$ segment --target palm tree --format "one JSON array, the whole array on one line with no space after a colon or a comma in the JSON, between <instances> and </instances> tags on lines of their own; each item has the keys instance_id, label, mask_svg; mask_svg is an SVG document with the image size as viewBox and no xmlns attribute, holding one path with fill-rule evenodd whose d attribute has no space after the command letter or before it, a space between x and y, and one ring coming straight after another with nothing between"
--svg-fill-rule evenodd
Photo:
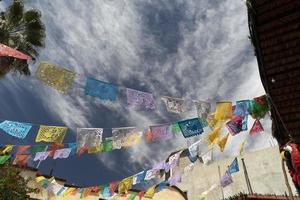
<instances>
[{"instance_id":1,"label":"palm tree","mask_svg":"<svg viewBox=\"0 0 300 200\"><path fill-rule=\"evenodd\" d=\"M24 7L23 0L14 0L12 4L4 11L0 13L0 43L7 45L33 57L37 57L38 53L37 49L44 46L45 32L45 27L41 20L41 13L36 9L32 9L25 11ZM28 65L27 60L22 60L10 57L0 57L0 77L2 77L11 71L18 72L25 75L30 75L30 71Z\"/></svg>"}]
</instances>

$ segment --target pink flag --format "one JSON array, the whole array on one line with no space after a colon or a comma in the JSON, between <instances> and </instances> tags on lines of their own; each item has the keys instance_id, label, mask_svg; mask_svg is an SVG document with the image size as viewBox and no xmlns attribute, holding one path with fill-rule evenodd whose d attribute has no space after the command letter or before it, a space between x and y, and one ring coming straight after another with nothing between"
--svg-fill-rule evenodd
<instances>
[{"instance_id":1,"label":"pink flag","mask_svg":"<svg viewBox=\"0 0 300 200\"><path fill-rule=\"evenodd\" d=\"M250 135L254 135L256 133L264 131L263 127L262 126L262 125L258 119L257 118L254 122L254 123L249 133Z\"/></svg>"},{"instance_id":2,"label":"pink flag","mask_svg":"<svg viewBox=\"0 0 300 200\"><path fill-rule=\"evenodd\" d=\"M3 44L0 44L0 56L5 56L17 58L27 60L27 59L31 59L32 57L21 52L17 50L7 46Z\"/></svg>"}]
</instances>

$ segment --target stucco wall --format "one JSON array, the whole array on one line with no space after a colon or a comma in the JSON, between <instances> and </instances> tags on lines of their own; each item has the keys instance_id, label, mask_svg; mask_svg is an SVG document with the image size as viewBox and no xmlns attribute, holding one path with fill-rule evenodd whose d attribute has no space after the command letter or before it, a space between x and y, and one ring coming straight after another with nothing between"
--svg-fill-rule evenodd
<instances>
[{"instance_id":1,"label":"stucco wall","mask_svg":"<svg viewBox=\"0 0 300 200\"><path fill-rule=\"evenodd\" d=\"M286 188L281 166L280 154L277 146L243 155L252 188L254 193L269 194L267 193L281 194L288 193ZM183 176L182 182L177 185L182 191L187 191L188 197L189 200L196 200L202 192L207 190L215 183L219 183L218 166L219 165L221 169L221 175L223 175L228 165L230 165L234 158L230 158L220 161L216 161L209 165L205 165L198 162L195 166L192 171ZM238 159L240 171L232 175L233 183L225 188L224 191L225 198L241 192L248 192L241 160L241 156ZM217 187L209 193L207 199L212 200L222 199L221 188ZM191 162L187 158L182 158L178 166L182 168ZM294 194L296 193L295 189L291 180L289 180Z\"/></svg>"}]
</instances>

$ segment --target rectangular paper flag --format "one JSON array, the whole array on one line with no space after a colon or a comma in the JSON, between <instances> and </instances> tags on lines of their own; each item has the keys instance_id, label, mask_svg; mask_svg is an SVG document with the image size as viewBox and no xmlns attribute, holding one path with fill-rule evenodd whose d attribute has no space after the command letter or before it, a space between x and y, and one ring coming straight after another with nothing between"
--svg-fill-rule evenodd
<instances>
[{"instance_id":1,"label":"rectangular paper flag","mask_svg":"<svg viewBox=\"0 0 300 200\"><path fill-rule=\"evenodd\" d=\"M168 112L171 112L179 114L184 112L184 106L185 100L183 99L171 97L165 96L161 98L162 100L165 104Z\"/></svg>"},{"instance_id":2,"label":"rectangular paper flag","mask_svg":"<svg viewBox=\"0 0 300 200\"><path fill-rule=\"evenodd\" d=\"M217 121L231 119L232 117L232 102L228 101L219 101L221 102L216 102L216 107L215 118Z\"/></svg>"},{"instance_id":3,"label":"rectangular paper flag","mask_svg":"<svg viewBox=\"0 0 300 200\"><path fill-rule=\"evenodd\" d=\"M179 125L183 135L185 138L194 136L199 135L203 132L203 127L201 123L198 118L193 118L195 119L190 119L178 122Z\"/></svg>"},{"instance_id":4,"label":"rectangular paper flag","mask_svg":"<svg viewBox=\"0 0 300 200\"><path fill-rule=\"evenodd\" d=\"M26 137L32 126L31 124L27 123L13 122L15 121L13 121L6 120L1 123L0 124L0 128L10 135L18 138L23 139Z\"/></svg>"},{"instance_id":5,"label":"rectangular paper flag","mask_svg":"<svg viewBox=\"0 0 300 200\"><path fill-rule=\"evenodd\" d=\"M102 100L115 101L117 100L118 88L117 86L106 82L100 81L91 77L87 77L86 81L85 90L85 95L94 96L92 97L97 97Z\"/></svg>"},{"instance_id":6,"label":"rectangular paper flag","mask_svg":"<svg viewBox=\"0 0 300 200\"><path fill-rule=\"evenodd\" d=\"M0 57L3 56L5 56L17 58L25 60L31 59L32 57L21 52L13 48L7 46L3 44L0 44Z\"/></svg>"},{"instance_id":7,"label":"rectangular paper flag","mask_svg":"<svg viewBox=\"0 0 300 200\"><path fill-rule=\"evenodd\" d=\"M118 141L120 142L122 147L127 147L140 143L141 139L141 132L140 132L134 127L124 127L120 128L113 128L112 131L112 137L114 141Z\"/></svg>"},{"instance_id":8,"label":"rectangular paper flag","mask_svg":"<svg viewBox=\"0 0 300 200\"><path fill-rule=\"evenodd\" d=\"M54 88L59 91L63 93L66 93L70 87L71 87L75 77L75 72L68 69L65 69L59 66L43 61L44 62L41 62L37 70L36 74L37 78L47 85Z\"/></svg>"},{"instance_id":9,"label":"rectangular paper flag","mask_svg":"<svg viewBox=\"0 0 300 200\"><path fill-rule=\"evenodd\" d=\"M79 149L83 147L91 148L95 147L99 147L101 145L102 139L103 129L101 128L77 128L77 148Z\"/></svg>"},{"instance_id":10,"label":"rectangular paper flag","mask_svg":"<svg viewBox=\"0 0 300 200\"><path fill-rule=\"evenodd\" d=\"M211 104L209 102L203 101L201 101L197 100L199 101L194 101L197 111L198 115L198 117L202 119L206 119L211 109Z\"/></svg>"},{"instance_id":11,"label":"rectangular paper flag","mask_svg":"<svg viewBox=\"0 0 300 200\"><path fill-rule=\"evenodd\" d=\"M173 132L172 131L172 126L169 124L161 124L163 125L159 125L151 126L150 128L152 135L152 139L153 141L164 140L172 139L174 136Z\"/></svg>"},{"instance_id":12,"label":"rectangular paper flag","mask_svg":"<svg viewBox=\"0 0 300 200\"><path fill-rule=\"evenodd\" d=\"M155 109L155 101L153 95L153 94L136 90L132 89L126 88L127 96L127 101L129 105L138 106L142 106L149 109Z\"/></svg>"},{"instance_id":13,"label":"rectangular paper flag","mask_svg":"<svg viewBox=\"0 0 300 200\"><path fill-rule=\"evenodd\" d=\"M62 143L62 142L64 138L68 128L67 127L57 126L49 126L41 125L38 132L37 136L35 140L37 142L45 141L46 142Z\"/></svg>"}]
</instances>

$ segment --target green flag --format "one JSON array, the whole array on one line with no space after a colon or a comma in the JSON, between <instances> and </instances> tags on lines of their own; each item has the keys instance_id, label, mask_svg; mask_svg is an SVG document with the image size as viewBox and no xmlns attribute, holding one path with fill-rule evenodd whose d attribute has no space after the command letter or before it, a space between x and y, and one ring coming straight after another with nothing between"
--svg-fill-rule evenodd
<instances>
[{"instance_id":1,"label":"green flag","mask_svg":"<svg viewBox=\"0 0 300 200\"><path fill-rule=\"evenodd\" d=\"M1 165L5 163L11 156L12 155L3 155L1 156L0 157L0 163Z\"/></svg>"}]
</instances>

